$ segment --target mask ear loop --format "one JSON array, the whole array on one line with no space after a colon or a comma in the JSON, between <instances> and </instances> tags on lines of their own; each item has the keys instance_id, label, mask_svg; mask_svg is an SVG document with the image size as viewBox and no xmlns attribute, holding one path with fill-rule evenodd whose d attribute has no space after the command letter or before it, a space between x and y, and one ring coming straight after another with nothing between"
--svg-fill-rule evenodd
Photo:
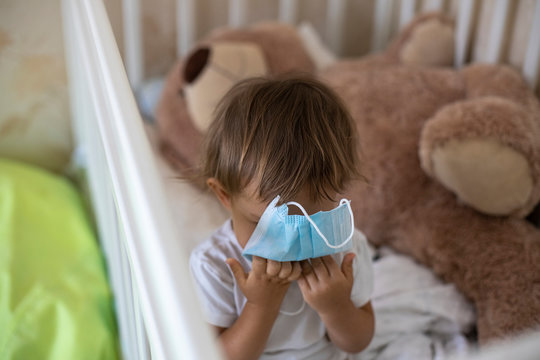
<instances>
[{"instance_id":1,"label":"mask ear loop","mask_svg":"<svg viewBox=\"0 0 540 360\"><path fill-rule=\"evenodd\" d=\"M298 310L291 312L284 311L280 310L280 313L287 316L294 316L300 314L304 309L306 304L304 300L302 300L302 304L301 306Z\"/></svg>"},{"instance_id":2,"label":"mask ear loop","mask_svg":"<svg viewBox=\"0 0 540 360\"><path fill-rule=\"evenodd\" d=\"M340 202L340 206L347 203L348 208L351 218L351 234L342 244L338 245L331 245L326 238L321 232L318 227L307 213L303 206L296 202L288 202L287 205L293 205L297 206L315 229L320 236L324 241L328 247L333 248L340 248L344 246L351 240L354 233L354 216L350 205L350 201L346 199L342 199ZM300 314L304 310L305 306L305 301L303 301L301 306L298 310L291 312L284 311L280 310L280 313L287 316L294 316Z\"/></svg>"},{"instance_id":3,"label":"mask ear loop","mask_svg":"<svg viewBox=\"0 0 540 360\"><path fill-rule=\"evenodd\" d=\"M293 205L298 207L302 212L307 219L315 229L319 235L324 241L327 246L333 249L337 249L342 247L346 245L352 238L354 234L354 218L350 204L350 201L346 199L342 199L340 202L340 206L346 203L351 217L351 233L347 239L338 245L334 245L330 244L326 238L322 233L318 227L307 213L303 206L296 202L293 201L285 203L288 205Z\"/></svg>"}]
</instances>

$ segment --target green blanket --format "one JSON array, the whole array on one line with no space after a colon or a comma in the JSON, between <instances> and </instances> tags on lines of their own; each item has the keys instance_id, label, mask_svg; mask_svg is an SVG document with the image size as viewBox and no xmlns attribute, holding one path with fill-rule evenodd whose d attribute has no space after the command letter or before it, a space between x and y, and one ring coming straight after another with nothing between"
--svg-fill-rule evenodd
<instances>
[{"instance_id":1,"label":"green blanket","mask_svg":"<svg viewBox=\"0 0 540 360\"><path fill-rule=\"evenodd\" d=\"M34 167L11 161L0 159L0 359L115 359L119 357L117 332L112 303L112 296L107 281L104 262L80 197L73 185L65 179Z\"/></svg>"}]
</instances>

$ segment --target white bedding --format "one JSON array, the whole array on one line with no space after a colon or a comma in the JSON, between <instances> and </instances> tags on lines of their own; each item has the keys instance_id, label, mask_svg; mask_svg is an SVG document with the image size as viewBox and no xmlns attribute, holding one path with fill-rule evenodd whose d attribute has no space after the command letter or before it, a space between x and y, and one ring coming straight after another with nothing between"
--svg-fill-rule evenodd
<instances>
[{"instance_id":1,"label":"white bedding","mask_svg":"<svg viewBox=\"0 0 540 360\"><path fill-rule=\"evenodd\" d=\"M476 319L473 307L453 285L444 283L427 268L415 262L412 258L399 254L388 248L380 248L374 264L374 292L372 298L372 303L376 316L376 333L370 345L357 359L375 359L379 360L394 359L444 359L453 354L462 354L468 352L472 346L465 336L473 327Z\"/></svg>"},{"instance_id":2,"label":"white bedding","mask_svg":"<svg viewBox=\"0 0 540 360\"><path fill-rule=\"evenodd\" d=\"M376 316L376 332L371 344L363 353L354 356L354 360L364 360L409 359L413 360L444 359L450 354L467 352L471 346L465 335L474 325L475 315L472 305L450 284L445 284L428 269L406 256L398 254L386 247L377 251L374 263L374 290L372 301ZM186 182L178 179L178 175L164 160L158 153L154 129L147 124L148 134L156 154L156 159L164 181L166 194L170 202L171 209L185 248L188 253L225 221L228 216L226 212L211 194L202 192Z\"/></svg>"},{"instance_id":3,"label":"white bedding","mask_svg":"<svg viewBox=\"0 0 540 360\"><path fill-rule=\"evenodd\" d=\"M181 239L179 239L185 247L186 252L190 253L193 248L199 243L206 238L228 218L228 214L214 197L211 193L200 191L186 181L179 179L180 174L170 167L168 163L159 154L155 129L150 125L146 123L146 129L153 149L156 156L157 165L162 175L165 187L165 194L169 201L170 205Z\"/></svg>"}]
</instances>

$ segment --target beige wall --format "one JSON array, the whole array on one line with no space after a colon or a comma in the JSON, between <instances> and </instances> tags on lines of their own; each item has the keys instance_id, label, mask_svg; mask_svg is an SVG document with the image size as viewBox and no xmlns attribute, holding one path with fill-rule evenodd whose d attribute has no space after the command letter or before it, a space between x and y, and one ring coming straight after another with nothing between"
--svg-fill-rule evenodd
<instances>
[{"instance_id":1,"label":"beige wall","mask_svg":"<svg viewBox=\"0 0 540 360\"><path fill-rule=\"evenodd\" d=\"M72 144L67 89L67 82L64 63L63 46L59 0L0 0L0 156L18 159L41 165L54 170L61 170L68 160Z\"/></svg>"}]
</instances>

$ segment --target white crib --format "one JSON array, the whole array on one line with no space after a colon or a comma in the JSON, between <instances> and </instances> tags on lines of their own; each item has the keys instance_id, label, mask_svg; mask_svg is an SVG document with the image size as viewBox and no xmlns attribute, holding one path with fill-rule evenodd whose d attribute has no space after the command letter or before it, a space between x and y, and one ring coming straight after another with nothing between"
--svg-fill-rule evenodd
<instances>
[{"instance_id":1,"label":"white crib","mask_svg":"<svg viewBox=\"0 0 540 360\"><path fill-rule=\"evenodd\" d=\"M123 355L125 359L221 359L222 355L214 336L204 322L187 266L188 255L179 244L183 236L177 232L167 206L162 183L126 74L103 3L98 0L63 0L64 29L74 127L79 149L87 162L87 172L102 244L109 268L110 279L114 292ZM125 18L125 59L131 85L137 87L144 78L143 69L139 1L127 0L123 2ZM392 10L398 8L400 25L411 19L418 7L415 0L377 0L375 8L372 50L382 49L391 35ZM532 334L513 342L486 349L469 359L506 359L511 356L521 359L538 359L540 352L540 334ZM457 67L467 62L474 5L474 0L461 0L457 12L455 56ZM540 60L540 0L536 0L533 21L522 71L532 88L536 86ZM178 0L178 55L185 54L195 41L195 0ZM495 0L491 33L483 61L498 62L510 0ZM346 0L327 1L327 36L339 51ZM298 0L279 0L279 20L293 23L297 21ZM229 21L231 25L244 25L247 0L230 0ZM436 9L442 6L443 0L423 1L422 9Z\"/></svg>"}]
</instances>

